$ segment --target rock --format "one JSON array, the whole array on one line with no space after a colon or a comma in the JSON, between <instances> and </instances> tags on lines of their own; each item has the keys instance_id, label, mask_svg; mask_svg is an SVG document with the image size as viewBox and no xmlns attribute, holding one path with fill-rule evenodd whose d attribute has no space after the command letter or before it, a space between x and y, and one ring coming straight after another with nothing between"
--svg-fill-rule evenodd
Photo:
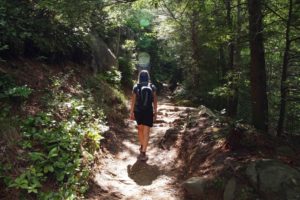
<instances>
[{"instance_id":1,"label":"rock","mask_svg":"<svg viewBox=\"0 0 300 200\"><path fill-rule=\"evenodd\" d=\"M189 118L186 126L188 128L192 128L198 126L199 122L198 118Z\"/></svg>"},{"instance_id":2,"label":"rock","mask_svg":"<svg viewBox=\"0 0 300 200\"><path fill-rule=\"evenodd\" d=\"M179 129L175 127L176 128L171 128L166 131L164 136L161 140L160 142L160 146L164 149L170 149L170 147L174 144L178 137L178 135L180 131Z\"/></svg>"},{"instance_id":3,"label":"rock","mask_svg":"<svg viewBox=\"0 0 300 200\"><path fill-rule=\"evenodd\" d=\"M166 131L165 136L166 137L170 137L177 136L177 135L179 131L178 129L174 127L175 128L171 128Z\"/></svg>"},{"instance_id":4,"label":"rock","mask_svg":"<svg viewBox=\"0 0 300 200\"><path fill-rule=\"evenodd\" d=\"M164 120L162 119L158 119L154 122L157 124L168 123Z\"/></svg>"},{"instance_id":5,"label":"rock","mask_svg":"<svg viewBox=\"0 0 300 200\"><path fill-rule=\"evenodd\" d=\"M163 115L164 113L160 111L159 112L158 110L157 115Z\"/></svg>"},{"instance_id":6,"label":"rock","mask_svg":"<svg viewBox=\"0 0 300 200\"><path fill-rule=\"evenodd\" d=\"M234 177L230 179L227 184L225 188L223 196L223 200L234 200L236 187L236 180Z\"/></svg>"},{"instance_id":7,"label":"rock","mask_svg":"<svg viewBox=\"0 0 300 200\"><path fill-rule=\"evenodd\" d=\"M188 115L184 113L180 113L179 116L181 118L186 118Z\"/></svg>"},{"instance_id":8,"label":"rock","mask_svg":"<svg viewBox=\"0 0 300 200\"><path fill-rule=\"evenodd\" d=\"M184 125L185 121L184 123L184 120L183 120L179 118L180 119L175 119L173 122L174 126L180 126Z\"/></svg>"},{"instance_id":9,"label":"rock","mask_svg":"<svg viewBox=\"0 0 300 200\"><path fill-rule=\"evenodd\" d=\"M291 156L295 156L295 152L294 151L291 147L287 146L281 146L276 148L277 155L284 156L289 156L287 157Z\"/></svg>"},{"instance_id":10,"label":"rock","mask_svg":"<svg viewBox=\"0 0 300 200\"><path fill-rule=\"evenodd\" d=\"M177 107L174 107L173 111L177 112L181 110Z\"/></svg>"},{"instance_id":11,"label":"rock","mask_svg":"<svg viewBox=\"0 0 300 200\"><path fill-rule=\"evenodd\" d=\"M227 141L226 147L231 149L232 150L236 150L242 148L243 148L242 142L245 137L244 130L237 128L230 128L228 135L226 137L226 143Z\"/></svg>"},{"instance_id":12,"label":"rock","mask_svg":"<svg viewBox=\"0 0 300 200\"><path fill-rule=\"evenodd\" d=\"M200 117L209 117L216 118L216 116L211 110L206 107L202 105L200 106L200 110L198 114Z\"/></svg>"},{"instance_id":13,"label":"rock","mask_svg":"<svg viewBox=\"0 0 300 200\"><path fill-rule=\"evenodd\" d=\"M249 180L252 184L262 195L266 199L272 199L276 200L283 199L291 200L296 199L300 199L300 172L297 170L287 165L275 160L261 160L250 163L246 170L246 174Z\"/></svg>"},{"instance_id":14,"label":"rock","mask_svg":"<svg viewBox=\"0 0 300 200\"><path fill-rule=\"evenodd\" d=\"M113 53L108 47L106 43L104 42L102 38L101 38L96 34L91 34L90 36L90 40L89 44L92 50L92 60L91 67L92 67L95 74L98 72L101 72L109 70L114 66L115 67L117 67L117 61L116 57Z\"/></svg>"},{"instance_id":15,"label":"rock","mask_svg":"<svg viewBox=\"0 0 300 200\"><path fill-rule=\"evenodd\" d=\"M253 162L251 163L250 163L246 169L246 175L248 178L251 184L255 187L257 186L257 180L258 182L257 177L256 164L257 163Z\"/></svg>"},{"instance_id":16,"label":"rock","mask_svg":"<svg viewBox=\"0 0 300 200\"><path fill-rule=\"evenodd\" d=\"M190 195L198 197L202 197L203 198L207 187L209 183L209 180L207 178L199 177L192 177L185 181L184 181L182 185L185 190L186 191L188 195Z\"/></svg>"}]
</instances>

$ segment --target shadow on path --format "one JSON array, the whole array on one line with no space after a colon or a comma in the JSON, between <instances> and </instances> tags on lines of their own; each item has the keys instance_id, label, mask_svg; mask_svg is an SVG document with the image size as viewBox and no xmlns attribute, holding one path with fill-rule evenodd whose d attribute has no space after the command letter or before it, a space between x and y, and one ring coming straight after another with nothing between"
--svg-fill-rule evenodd
<instances>
[{"instance_id":1,"label":"shadow on path","mask_svg":"<svg viewBox=\"0 0 300 200\"><path fill-rule=\"evenodd\" d=\"M151 185L152 183L161 173L157 165L150 165L145 162L137 160L133 165L128 165L127 168L128 176L133 180L139 185L143 186L147 185Z\"/></svg>"},{"instance_id":2,"label":"shadow on path","mask_svg":"<svg viewBox=\"0 0 300 200\"><path fill-rule=\"evenodd\" d=\"M183 199L183 192L177 178L180 164L177 159L178 155L177 148L175 144L169 150L164 150L160 148L160 142L168 129L174 127L174 121L183 120L182 114L184 115L187 107L179 107L167 102L160 102L158 108L158 119L150 134L149 148L147 152L149 158L148 162L143 162L136 159L136 157L139 153L139 144L137 134L136 122L125 119L125 127L117 124L112 124L110 130L105 136L105 140L102 141L101 146L106 153L96 167L95 173L91 190L87 193L87 199L92 200L143 200L147 199L164 200L179 200Z\"/></svg>"}]
</instances>

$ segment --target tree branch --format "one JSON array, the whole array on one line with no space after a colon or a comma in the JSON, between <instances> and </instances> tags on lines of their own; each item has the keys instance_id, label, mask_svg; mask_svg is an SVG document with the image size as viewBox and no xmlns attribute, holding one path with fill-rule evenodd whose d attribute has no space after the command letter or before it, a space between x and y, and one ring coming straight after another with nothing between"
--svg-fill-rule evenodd
<instances>
[{"instance_id":1,"label":"tree branch","mask_svg":"<svg viewBox=\"0 0 300 200\"><path fill-rule=\"evenodd\" d=\"M166 4L165 0L162 0L163 4L163 5L167 10L171 17L181 26L183 26L183 24L179 21L171 10Z\"/></svg>"},{"instance_id":2,"label":"tree branch","mask_svg":"<svg viewBox=\"0 0 300 200\"><path fill-rule=\"evenodd\" d=\"M114 1L110 1L110 2L106 4L104 2L104 6L103 4L102 8L118 4L121 4L132 3L138 0L112 0Z\"/></svg>"},{"instance_id":3,"label":"tree branch","mask_svg":"<svg viewBox=\"0 0 300 200\"><path fill-rule=\"evenodd\" d=\"M296 41L296 40L300 40L300 37L295 37L297 38L293 38L289 40L290 43Z\"/></svg>"},{"instance_id":4,"label":"tree branch","mask_svg":"<svg viewBox=\"0 0 300 200\"><path fill-rule=\"evenodd\" d=\"M270 7L266 4L264 4L265 7L274 14L278 17L279 17L285 24L287 19L283 17ZM290 26L296 29L296 30L300 30L300 28L291 24Z\"/></svg>"}]
</instances>

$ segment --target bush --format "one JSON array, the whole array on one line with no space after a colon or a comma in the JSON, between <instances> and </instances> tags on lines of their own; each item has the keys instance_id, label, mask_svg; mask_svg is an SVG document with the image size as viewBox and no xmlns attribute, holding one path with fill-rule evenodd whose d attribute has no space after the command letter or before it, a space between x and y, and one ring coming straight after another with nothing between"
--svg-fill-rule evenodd
<instances>
[{"instance_id":1,"label":"bush","mask_svg":"<svg viewBox=\"0 0 300 200\"><path fill-rule=\"evenodd\" d=\"M16 104L17 105L21 103L28 98L31 93L34 91L26 85L21 86L17 86L14 82L12 78L8 76L5 75L0 77L0 99L5 100L3 101L7 103L10 101ZM9 105L4 105L4 107L7 107Z\"/></svg>"},{"instance_id":2,"label":"bush","mask_svg":"<svg viewBox=\"0 0 300 200\"><path fill-rule=\"evenodd\" d=\"M108 83L112 86L116 88L119 88L120 87L121 79L122 75L121 77L121 72L114 67L112 69L101 74L98 74L98 78L99 78Z\"/></svg>"},{"instance_id":3,"label":"bush","mask_svg":"<svg viewBox=\"0 0 300 200\"><path fill-rule=\"evenodd\" d=\"M133 78L135 67L131 60L121 57L119 59L119 69L121 73L122 77L121 80L121 84L122 86L132 88L133 86Z\"/></svg>"},{"instance_id":4,"label":"bush","mask_svg":"<svg viewBox=\"0 0 300 200\"><path fill-rule=\"evenodd\" d=\"M91 88L91 92L94 98L97 107L102 108L105 114L109 120L110 121L122 122L124 117L124 114L127 113L126 103L126 99L124 95L117 89L110 84L104 81L101 75L99 75L88 79L87 84L87 88Z\"/></svg>"},{"instance_id":5,"label":"bush","mask_svg":"<svg viewBox=\"0 0 300 200\"><path fill-rule=\"evenodd\" d=\"M108 129L105 123L105 117L102 109L98 108L94 103L94 99L91 93L88 89L83 90L80 84L75 87L79 94L69 94L60 89L65 85L67 80L73 73L60 77L53 77L52 82L45 110L37 115L29 117L21 122L21 131L22 139L19 143L20 148L25 152L27 162L25 167L17 177L7 182L8 186L13 188L20 189L29 193L35 193L39 199L75 199L85 193L88 187L87 181L90 175L90 167L94 160L93 156L95 152L99 147L102 133ZM55 187L48 192L44 187L47 181L54 182Z\"/></svg>"}]
</instances>

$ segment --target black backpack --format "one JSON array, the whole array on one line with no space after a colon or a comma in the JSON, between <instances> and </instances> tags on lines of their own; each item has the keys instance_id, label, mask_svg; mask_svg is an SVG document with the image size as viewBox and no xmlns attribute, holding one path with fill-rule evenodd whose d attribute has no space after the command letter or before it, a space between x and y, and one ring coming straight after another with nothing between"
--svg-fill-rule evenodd
<instances>
[{"instance_id":1,"label":"black backpack","mask_svg":"<svg viewBox=\"0 0 300 200\"><path fill-rule=\"evenodd\" d=\"M153 96L153 91L151 85L151 83L148 83L146 84L141 83L137 85L138 89L138 106L139 110L143 111L148 110L150 110L152 108Z\"/></svg>"}]
</instances>

